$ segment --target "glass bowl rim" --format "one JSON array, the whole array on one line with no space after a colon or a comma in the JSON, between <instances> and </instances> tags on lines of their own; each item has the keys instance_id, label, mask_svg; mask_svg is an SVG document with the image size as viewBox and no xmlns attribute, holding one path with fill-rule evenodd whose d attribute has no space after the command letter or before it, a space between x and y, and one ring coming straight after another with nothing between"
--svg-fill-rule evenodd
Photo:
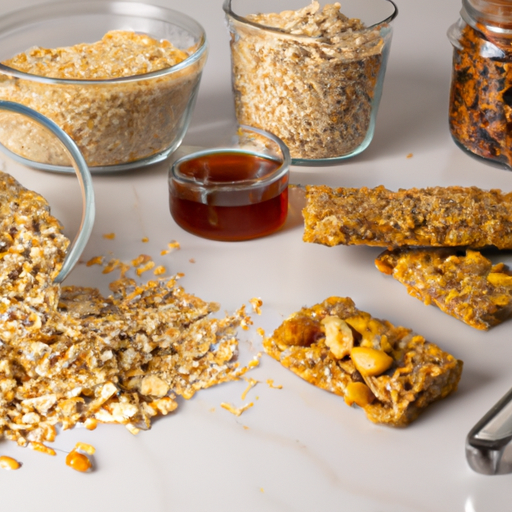
<instances>
[{"instance_id":1,"label":"glass bowl rim","mask_svg":"<svg viewBox=\"0 0 512 512\"><path fill-rule=\"evenodd\" d=\"M84 9L104 13L112 12L108 8L113 5L122 6L130 6L136 9L144 9L148 12L158 10L163 11L170 15L184 20L195 27L198 31L200 36L197 48L190 56L176 65L152 72L138 75L133 75L108 79L75 79L47 77L23 72L0 63L0 73L18 78L47 84L88 85L111 84L147 80L176 73L200 61L208 49L208 41L203 26L193 18L179 11L165 7L139 2L116 0L85 0L71 1L66 0L48 3L44 3L15 10L1 17L0 36L4 27L10 27L14 24L19 27L36 18L38 14L47 14L43 17L49 20L48 11L57 15L64 6L75 14L82 14ZM25 19L26 14L30 14L30 18ZM62 14L71 14L67 12Z\"/></svg>"},{"instance_id":2,"label":"glass bowl rim","mask_svg":"<svg viewBox=\"0 0 512 512\"><path fill-rule=\"evenodd\" d=\"M282 161L271 157L263 153L242 148L218 147L202 149L181 157L172 163L169 174L169 182L175 180L182 185L191 188L201 188L207 191L221 191L226 192L256 189L262 186L267 186L280 180L289 173L291 163L291 159L288 147L285 144L280 138L271 133L261 129L245 125L239 125L239 128L249 131L252 131L273 141L279 146L282 154ZM280 163L279 167L270 174L262 178L254 178L232 182L228 182L210 181L206 184L202 181L187 177L179 172L179 166L183 163L202 156L218 153L231 153L250 154L275 161Z\"/></svg>"},{"instance_id":3,"label":"glass bowl rim","mask_svg":"<svg viewBox=\"0 0 512 512\"><path fill-rule=\"evenodd\" d=\"M311 39L313 40L317 38L306 35L291 34L277 27L272 27L253 22L244 17L237 14L231 9L232 0L224 0L223 9L227 16L229 16L241 23L252 26L259 29L268 31L287 36L292 36L297 39L301 39L306 40ZM363 33L382 25L391 23L398 15L398 8L394 1L395 0L381 0L387 2L392 5L393 12L388 16L382 20L370 25L359 31L354 31L354 33Z\"/></svg>"}]
</instances>

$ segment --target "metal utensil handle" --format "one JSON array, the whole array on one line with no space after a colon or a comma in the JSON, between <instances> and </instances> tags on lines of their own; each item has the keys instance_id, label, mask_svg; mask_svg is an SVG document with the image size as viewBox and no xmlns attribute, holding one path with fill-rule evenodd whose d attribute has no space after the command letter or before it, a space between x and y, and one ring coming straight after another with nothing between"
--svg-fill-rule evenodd
<instances>
[{"instance_id":1,"label":"metal utensil handle","mask_svg":"<svg viewBox=\"0 0 512 512\"><path fill-rule=\"evenodd\" d=\"M490 475L507 473L512 472L512 462L503 459L503 455L506 448L512 439L512 389L493 406L473 428L469 433L466 440L466 458L471 468L477 472Z\"/></svg>"},{"instance_id":2,"label":"metal utensil handle","mask_svg":"<svg viewBox=\"0 0 512 512\"><path fill-rule=\"evenodd\" d=\"M83 156L74 141L54 122L32 109L17 103L5 101L0 101L0 110L7 111L23 115L35 121L48 130L58 138L70 154L73 167L76 173L82 193L82 217L78 232L70 246L59 273L53 282L61 283L67 276L76 264L88 241L94 224L95 212L95 202L91 174Z\"/></svg>"}]
</instances>

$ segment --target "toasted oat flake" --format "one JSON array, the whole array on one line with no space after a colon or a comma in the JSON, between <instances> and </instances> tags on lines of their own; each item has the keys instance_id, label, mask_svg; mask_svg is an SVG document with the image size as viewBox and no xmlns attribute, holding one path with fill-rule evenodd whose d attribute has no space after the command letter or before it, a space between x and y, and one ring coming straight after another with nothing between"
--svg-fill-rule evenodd
<instances>
[{"instance_id":1,"label":"toasted oat flake","mask_svg":"<svg viewBox=\"0 0 512 512\"><path fill-rule=\"evenodd\" d=\"M247 387L242 394L241 397L242 400L246 400L245 399L248 393L252 388L258 384L258 381L252 378L248 378L244 379L248 382L248 386Z\"/></svg>"},{"instance_id":2,"label":"toasted oat flake","mask_svg":"<svg viewBox=\"0 0 512 512\"><path fill-rule=\"evenodd\" d=\"M101 265L103 264L104 258L103 256L97 256L90 259L86 262L86 266Z\"/></svg>"},{"instance_id":3,"label":"toasted oat flake","mask_svg":"<svg viewBox=\"0 0 512 512\"><path fill-rule=\"evenodd\" d=\"M239 416L245 412L245 411L254 406L255 405L251 402L239 408L238 408L231 404L224 402L220 404L222 408L226 409L228 411L238 417Z\"/></svg>"},{"instance_id":4,"label":"toasted oat flake","mask_svg":"<svg viewBox=\"0 0 512 512\"><path fill-rule=\"evenodd\" d=\"M261 315L261 306L263 305L263 301L259 298L253 298L249 301L252 306L255 313L259 315Z\"/></svg>"}]
</instances>

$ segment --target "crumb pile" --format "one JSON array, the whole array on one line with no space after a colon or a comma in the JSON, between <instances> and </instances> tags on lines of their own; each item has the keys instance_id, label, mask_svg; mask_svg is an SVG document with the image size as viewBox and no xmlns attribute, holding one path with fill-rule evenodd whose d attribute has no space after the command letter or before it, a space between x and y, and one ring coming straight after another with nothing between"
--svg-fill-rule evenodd
<instances>
[{"instance_id":1,"label":"crumb pile","mask_svg":"<svg viewBox=\"0 0 512 512\"><path fill-rule=\"evenodd\" d=\"M2 174L0 178L0 221L2 229L0 264L0 435L23 446L54 441L57 423L65 429L81 424L92 430L99 421L123 424L133 433L149 428L153 417L170 413L177 408L176 395L189 398L200 389L238 378L252 366L240 367L236 360L238 344L236 336L237 328L252 323L243 307L230 316L220 319L209 317L219 306L186 293L177 283L178 278L152 280L142 286L125 276L111 284L112 295L104 298L97 289L72 286L61 287L52 283L64 259L68 241L62 233L60 224L50 215L47 203L41 196L26 190L8 175Z\"/></svg>"}]
</instances>

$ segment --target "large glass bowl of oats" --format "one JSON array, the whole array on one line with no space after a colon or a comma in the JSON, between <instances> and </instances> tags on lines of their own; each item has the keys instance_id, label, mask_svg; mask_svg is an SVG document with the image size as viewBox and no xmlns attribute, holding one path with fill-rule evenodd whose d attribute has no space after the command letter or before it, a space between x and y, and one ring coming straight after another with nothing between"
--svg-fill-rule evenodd
<instances>
[{"instance_id":1,"label":"large glass bowl of oats","mask_svg":"<svg viewBox=\"0 0 512 512\"><path fill-rule=\"evenodd\" d=\"M355 156L367 148L373 137L378 108L381 97L387 61L392 37L392 23L397 15L397 8L391 0L345 0L341 3L321 4L316 0L308 4L306 0L225 0L224 6L230 34L233 86L236 116L239 123L264 129L281 138L289 147L293 164L310 166L335 164L344 159Z\"/></svg>"},{"instance_id":2,"label":"large glass bowl of oats","mask_svg":"<svg viewBox=\"0 0 512 512\"><path fill-rule=\"evenodd\" d=\"M104 0L77 1L41 4L13 12L0 18L0 100L12 101L30 107L53 121L67 133L78 146L92 172L119 171L146 166L164 159L179 146L187 130L207 55L207 43L204 30L196 21L177 11L142 3ZM29 132L13 120L0 126L1 148L22 163L45 170L71 172L66 155L42 150L38 154L27 153L24 141L38 137L37 130Z\"/></svg>"}]
</instances>

